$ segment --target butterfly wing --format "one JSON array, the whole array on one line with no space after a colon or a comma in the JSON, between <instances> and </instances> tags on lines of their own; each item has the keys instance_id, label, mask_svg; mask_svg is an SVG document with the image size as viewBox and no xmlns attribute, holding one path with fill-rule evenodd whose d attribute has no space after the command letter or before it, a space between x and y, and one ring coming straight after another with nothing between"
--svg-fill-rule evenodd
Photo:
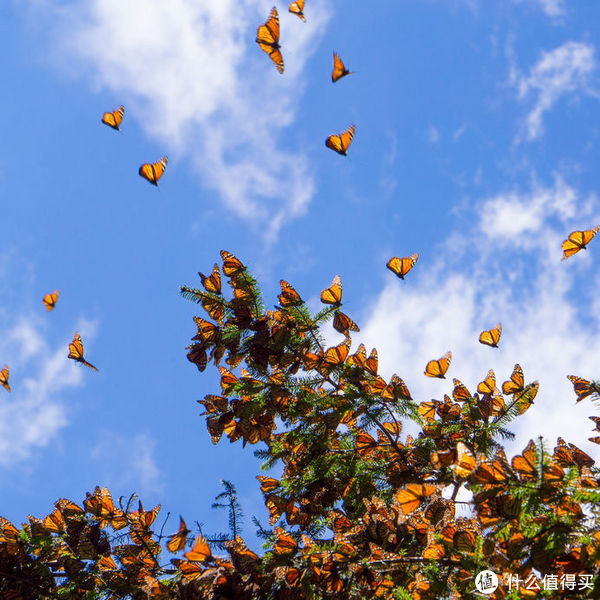
<instances>
[{"instance_id":1,"label":"butterfly wing","mask_svg":"<svg viewBox=\"0 0 600 600\"><path fill-rule=\"evenodd\" d=\"M425 370L425 375L431 377L441 378L445 378L445 374L449 367L452 357L450 350L441 358L436 360L432 360L427 363Z\"/></svg>"},{"instance_id":2,"label":"butterfly wing","mask_svg":"<svg viewBox=\"0 0 600 600\"><path fill-rule=\"evenodd\" d=\"M336 275L333 280L331 285L327 288L321 292L320 298L322 303L334 305L340 305L342 297L342 283L339 275Z\"/></svg>"},{"instance_id":3,"label":"butterfly wing","mask_svg":"<svg viewBox=\"0 0 600 600\"><path fill-rule=\"evenodd\" d=\"M46 294L43 299L43 302L45 306L47 311L50 311L54 309L59 294L59 290L57 289L52 293Z\"/></svg>"},{"instance_id":4,"label":"butterfly wing","mask_svg":"<svg viewBox=\"0 0 600 600\"><path fill-rule=\"evenodd\" d=\"M498 343L500 339L502 331L502 327L499 322L495 327L490 330L485 330L480 334L479 338L479 342L486 345L496 348L498 347Z\"/></svg>"},{"instance_id":5,"label":"butterfly wing","mask_svg":"<svg viewBox=\"0 0 600 600\"><path fill-rule=\"evenodd\" d=\"M6 364L0 373L0 385L2 385L9 393L11 390L9 383L9 370L7 365Z\"/></svg>"},{"instance_id":6,"label":"butterfly wing","mask_svg":"<svg viewBox=\"0 0 600 600\"><path fill-rule=\"evenodd\" d=\"M303 13L304 5L304 0L298 0L291 3L289 7L289 12L295 14L304 22L307 22Z\"/></svg>"},{"instance_id":7,"label":"butterfly wing","mask_svg":"<svg viewBox=\"0 0 600 600\"><path fill-rule=\"evenodd\" d=\"M399 278L404 279L404 276L413 268L416 263L418 259L418 253L414 253L408 257L392 257L386 264L387 268L397 275Z\"/></svg>"},{"instance_id":8,"label":"butterfly wing","mask_svg":"<svg viewBox=\"0 0 600 600\"><path fill-rule=\"evenodd\" d=\"M99 371L95 366L85 360L83 346L81 338L78 332L75 332L73 340L69 345L69 353L68 358L72 359L83 364L96 371Z\"/></svg>"},{"instance_id":9,"label":"butterfly wing","mask_svg":"<svg viewBox=\"0 0 600 600\"><path fill-rule=\"evenodd\" d=\"M586 248L587 244L595 237L596 233L600 230L600 225L590 230L571 232L566 240L562 243L563 257L563 261L581 250Z\"/></svg>"},{"instance_id":10,"label":"butterfly wing","mask_svg":"<svg viewBox=\"0 0 600 600\"><path fill-rule=\"evenodd\" d=\"M144 178L152 184L158 187L158 182L164 173L169 159L165 156L158 161L154 163L146 163L140 166L139 171L139 175Z\"/></svg>"},{"instance_id":11,"label":"butterfly wing","mask_svg":"<svg viewBox=\"0 0 600 600\"><path fill-rule=\"evenodd\" d=\"M353 138L355 130L355 125L351 125L349 128L342 133L338 135L333 134L328 137L325 142L325 145L329 148L335 151L339 154L346 156L348 148Z\"/></svg>"},{"instance_id":12,"label":"butterfly wing","mask_svg":"<svg viewBox=\"0 0 600 600\"><path fill-rule=\"evenodd\" d=\"M333 52L333 61L332 82L336 82L341 78L351 73L347 70L344 64L340 58L337 53Z\"/></svg>"},{"instance_id":13,"label":"butterfly wing","mask_svg":"<svg viewBox=\"0 0 600 600\"><path fill-rule=\"evenodd\" d=\"M116 130L119 130L120 125L122 121L124 114L124 108L122 105L113 111L104 113L102 120L103 123Z\"/></svg>"},{"instance_id":14,"label":"butterfly wing","mask_svg":"<svg viewBox=\"0 0 600 600\"><path fill-rule=\"evenodd\" d=\"M264 52L268 54L280 73L283 73L284 69L283 59L280 51L279 40L280 30L278 13L277 9L273 6L268 20L258 28L256 41Z\"/></svg>"}]
</instances>

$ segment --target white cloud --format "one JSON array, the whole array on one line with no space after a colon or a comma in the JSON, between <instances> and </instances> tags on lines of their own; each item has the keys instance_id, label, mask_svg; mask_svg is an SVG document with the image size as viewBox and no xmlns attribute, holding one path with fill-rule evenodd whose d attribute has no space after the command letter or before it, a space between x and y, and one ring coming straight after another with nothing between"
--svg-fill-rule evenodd
<instances>
[{"instance_id":1,"label":"white cloud","mask_svg":"<svg viewBox=\"0 0 600 600\"><path fill-rule=\"evenodd\" d=\"M591 75L596 70L595 49L592 44L570 41L549 52L543 52L537 63L532 67L527 75L522 74L513 66L511 70L511 82L517 86L519 99L533 104L527 116L521 133L517 136L517 141L525 140L530 141L540 137L544 132L543 121L544 114L551 110L560 99L566 95L581 93L597 96L591 85Z\"/></svg>"},{"instance_id":2,"label":"white cloud","mask_svg":"<svg viewBox=\"0 0 600 600\"><path fill-rule=\"evenodd\" d=\"M537 0L545 14L551 17L558 17L563 15L566 11L564 0Z\"/></svg>"},{"instance_id":3,"label":"white cloud","mask_svg":"<svg viewBox=\"0 0 600 600\"><path fill-rule=\"evenodd\" d=\"M59 397L64 390L82 385L83 371L66 357L69 340L63 339L57 344L50 344L43 335L43 323L34 317L18 317L13 327L8 329L0 344L0 353L9 364L11 392L0 389L0 466L7 467L28 459L34 450L48 445L68 423L68 412ZM92 322L79 321L80 330L92 336L95 328Z\"/></svg>"},{"instance_id":4,"label":"white cloud","mask_svg":"<svg viewBox=\"0 0 600 600\"><path fill-rule=\"evenodd\" d=\"M161 473L154 459L155 441L146 434L141 433L134 436L123 436L113 432L103 432L100 440L91 452L92 458L99 462L104 472L104 478L109 480L109 488L118 486L138 489L141 494L162 491Z\"/></svg>"},{"instance_id":5,"label":"white cloud","mask_svg":"<svg viewBox=\"0 0 600 600\"><path fill-rule=\"evenodd\" d=\"M293 123L303 89L302 74L305 63L316 47L328 18L328 11L323 2L314 2L307 13L310 27L282 9L280 16L282 51L285 63L285 75L279 75L268 57L254 42L258 25L267 19L269 7L258 0L199 2L195 0L95 0L71 4L65 10L54 0L52 16L56 23L60 67L88 78L95 89L109 89L116 101L126 105L126 119L134 119L176 159L189 158L202 177L201 184L217 191L224 204L242 217L260 225L269 237L274 237L283 223L304 212L314 192L309 159L302 151L283 147L284 134Z\"/></svg>"},{"instance_id":6,"label":"white cloud","mask_svg":"<svg viewBox=\"0 0 600 600\"><path fill-rule=\"evenodd\" d=\"M431 145L435 144L439 141L440 137L440 134L438 129L432 125L429 125L428 132L428 140Z\"/></svg>"},{"instance_id":7,"label":"white cloud","mask_svg":"<svg viewBox=\"0 0 600 600\"><path fill-rule=\"evenodd\" d=\"M529 193L512 192L485 200L478 210L477 221L472 229L451 236L441 247L432 264L422 257L404 283L392 277L373 303L354 343L363 342L378 349L381 373L388 377L395 371L405 380L415 399L426 400L452 393L452 377L458 378L473 392L490 367L495 370L498 384L509 378L515 363L521 364L528 382L540 380L540 391L533 407L510 427L517 435L517 442L508 449L522 449L529 439L542 433L552 446L559 435L596 454L598 449L586 439L592 435L592 424L586 417L599 412L588 401L575 406L575 394L565 375L576 374L590 379L599 377L597 358L600 353L600 321L586 310L587 297L577 278L582 271L592 290L600 280L600 273L591 260L600 250L597 246L561 263L560 243L571 229L582 227L581 218L594 224L600 221L600 205L594 197L584 202L558 175L552 187L547 188L535 183ZM449 349L454 354L446 381L424 377L423 372L428 360L442 356ZM479 333L494 326L500 320L504 328L499 350L478 344ZM576 203L578 220L574 221Z\"/></svg>"}]
</instances>

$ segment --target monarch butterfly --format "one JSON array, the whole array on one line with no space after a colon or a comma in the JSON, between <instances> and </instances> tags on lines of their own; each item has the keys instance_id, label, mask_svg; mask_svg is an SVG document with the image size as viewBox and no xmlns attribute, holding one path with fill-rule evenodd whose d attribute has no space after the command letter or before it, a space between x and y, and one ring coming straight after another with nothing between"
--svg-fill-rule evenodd
<instances>
[{"instance_id":1,"label":"monarch butterfly","mask_svg":"<svg viewBox=\"0 0 600 600\"><path fill-rule=\"evenodd\" d=\"M103 123L116 130L119 130L120 125L122 121L124 114L124 106L120 105L115 111L103 113L102 122Z\"/></svg>"},{"instance_id":2,"label":"monarch butterfly","mask_svg":"<svg viewBox=\"0 0 600 600\"><path fill-rule=\"evenodd\" d=\"M302 300L300 296L293 286L284 280L280 280L280 284L282 291L278 298L282 307L286 307L296 305L302 303Z\"/></svg>"},{"instance_id":3,"label":"monarch butterfly","mask_svg":"<svg viewBox=\"0 0 600 600\"><path fill-rule=\"evenodd\" d=\"M464 384L454 377L453 382L454 387L453 394L453 399L457 402L464 402L469 400L473 397Z\"/></svg>"},{"instance_id":4,"label":"monarch butterfly","mask_svg":"<svg viewBox=\"0 0 600 600\"><path fill-rule=\"evenodd\" d=\"M478 384L477 391L483 394L493 394L496 388L496 380L494 370L490 369L486 377L482 382Z\"/></svg>"},{"instance_id":5,"label":"monarch butterfly","mask_svg":"<svg viewBox=\"0 0 600 600\"><path fill-rule=\"evenodd\" d=\"M256 41L264 52L268 54L280 73L284 73L284 65L282 56L280 51L279 38L280 32L278 12L275 6L273 7L268 20L258 28Z\"/></svg>"},{"instance_id":6,"label":"monarch butterfly","mask_svg":"<svg viewBox=\"0 0 600 600\"><path fill-rule=\"evenodd\" d=\"M560 436L557 440L557 445L554 450L553 459L561 466L568 467L575 464L580 468L583 467L592 467L595 462L590 456L572 443L567 444Z\"/></svg>"},{"instance_id":7,"label":"monarch butterfly","mask_svg":"<svg viewBox=\"0 0 600 600\"><path fill-rule=\"evenodd\" d=\"M289 12L297 15L303 22L307 22L303 13L304 5L304 0L296 0L290 4L289 8Z\"/></svg>"},{"instance_id":8,"label":"monarch butterfly","mask_svg":"<svg viewBox=\"0 0 600 600\"><path fill-rule=\"evenodd\" d=\"M562 260L564 260L583 249L586 249L587 244L595 237L596 233L600 230L600 226L598 226L593 229L582 231L575 231L571 232L566 240L562 243L563 256Z\"/></svg>"},{"instance_id":9,"label":"monarch butterfly","mask_svg":"<svg viewBox=\"0 0 600 600\"><path fill-rule=\"evenodd\" d=\"M324 357L325 362L333 366L340 365L344 363L348 355L351 344L350 338L347 338L345 341L336 346L330 348L326 350Z\"/></svg>"},{"instance_id":10,"label":"monarch butterfly","mask_svg":"<svg viewBox=\"0 0 600 600\"><path fill-rule=\"evenodd\" d=\"M485 330L480 334L479 338L479 342L497 349L498 343L500 339L502 331L502 326L499 322L495 327L490 330Z\"/></svg>"},{"instance_id":11,"label":"monarch butterfly","mask_svg":"<svg viewBox=\"0 0 600 600\"><path fill-rule=\"evenodd\" d=\"M158 187L158 180L162 177L168 163L168 159L167 156L163 156L160 160L154 163L146 163L140 166L139 171L139 175L144 178L152 184Z\"/></svg>"},{"instance_id":12,"label":"monarch butterfly","mask_svg":"<svg viewBox=\"0 0 600 600\"><path fill-rule=\"evenodd\" d=\"M445 378L445 374L447 371L451 362L452 354L449 350L444 356L439 359L429 361L426 366L424 373L425 375L430 377Z\"/></svg>"},{"instance_id":13,"label":"monarch butterfly","mask_svg":"<svg viewBox=\"0 0 600 600\"><path fill-rule=\"evenodd\" d=\"M47 311L53 310L57 301L59 293L59 291L57 288L53 293L49 293L44 296L43 301Z\"/></svg>"},{"instance_id":14,"label":"monarch butterfly","mask_svg":"<svg viewBox=\"0 0 600 600\"><path fill-rule=\"evenodd\" d=\"M335 330L342 334L347 335L348 331L354 331L358 332L360 330L357 324L345 314L339 311L336 311L334 317L333 326Z\"/></svg>"},{"instance_id":15,"label":"monarch butterfly","mask_svg":"<svg viewBox=\"0 0 600 600\"><path fill-rule=\"evenodd\" d=\"M577 376L569 375L566 377L570 380L574 387L574 390L577 396L577 403L589 396L596 393L596 391L591 382L587 380Z\"/></svg>"},{"instance_id":16,"label":"monarch butterfly","mask_svg":"<svg viewBox=\"0 0 600 600\"><path fill-rule=\"evenodd\" d=\"M434 494L438 490L434 485L409 483L396 494L396 499L404 515L411 513L416 510L424 499Z\"/></svg>"},{"instance_id":17,"label":"monarch butterfly","mask_svg":"<svg viewBox=\"0 0 600 600\"><path fill-rule=\"evenodd\" d=\"M331 285L327 288L321 292L320 299L322 303L326 304L337 305L341 305L342 293L342 283L339 275L336 275L332 281Z\"/></svg>"},{"instance_id":18,"label":"monarch butterfly","mask_svg":"<svg viewBox=\"0 0 600 600\"><path fill-rule=\"evenodd\" d=\"M345 156L347 155L347 150L353 138L355 130L355 125L351 125L347 130L338 135L333 134L328 137L325 142L325 145L339 154Z\"/></svg>"},{"instance_id":19,"label":"monarch butterfly","mask_svg":"<svg viewBox=\"0 0 600 600\"><path fill-rule=\"evenodd\" d=\"M511 394L515 394L520 392L524 390L524 375L522 369L519 364L515 364L510 380L506 381L502 384L502 389L503 393L507 395Z\"/></svg>"},{"instance_id":20,"label":"monarch butterfly","mask_svg":"<svg viewBox=\"0 0 600 600\"><path fill-rule=\"evenodd\" d=\"M220 250L220 255L223 261L223 270L224 274L228 277L233 277L245 270L245 267L241 261L231 253L224 250Z\"/></svg>"},{"instance_id":21,"label":"monarch butterfly","mask_svg":"<svg viewBox=\"0 0 600 600\"><path fill-rule=\"evenodd\" d=\"M184 557L193 562L204 562L212 558L212 553L206 539L200 535L196 537L194 545L190 551L184 554Z\"/></svg>"},{"instance_id":22,"label":"monarch butterfly","mask_svg":"<svg viewBox=\"0 0 600 600\"><path fill-rule=\"evenodd\" d=\"M522 455L518 455L513 458L511 464L513 469L518 472L522 480L532 480L537 478L536 458L534 453L535 447L534 441L530 440Z\"/></svg>"},{"instance_id":23,"label":"monarch butterfly","mask_svg":"<svg viewBox=\"0 0 600 600\"><path fill-rule=\"evenodd\" d=\"M220 271L218 265L215 263L211 276L206 276L202 273L198 271L198 275L200 276L203 287L210 293L221 294L221 280Z\"/></svg>"},{"instance_id":24,"label":"monarch butterfly","mask_svg":"<svg viewBox=\"0 0 600 600\"><path fill-rule=\"evenodd\" d=\"M474 456L470 450L464 443L459 441L456 446L457 460L454 466L454 472L456 477L461 478L466 478L474 471L477 466L477 462Z\"/></svg>"},{"instance_id":25,"label":"monarch butterfly","mask_svg":"<svg viewBox=\"0 0 600 600\"><path fill-rule=\"evenodd\" d=\"M0 384L10 393L11 389L9 385L9 370L7 365L6 364L0 373Z\"/></svg>"},{"instance_id":26,"label":"monarch butterfly","mask_svg":"<svg viewBox=\"0 0 600 600\"><path fill-rule=\"evenodd\" d=\"M276 536L275 543L273 547L274 553L279 556L295 553L298 547L298 543L296 541L291 535L281 528L277 527L275 530Z\"/></svg>"},{"instance_id":27,"label":"monarch butterfly","mask_svg":"<svg viewBox=\"0 0 600 600\"><path fill-rule=\"evenodd\" d=\"M386 264L387 268L397 275L400 279L404 279L404 276L413 268L416 263L418 259L418 253L415 253L407 257L402 258L398 257L392 257Z\"/></svg>"},{"instance_id":28,"label":"monarch butterfly","mask_svg":"<svg viewBox=\"0 0 600 600\"><path fill-rule=\"evenodd\" d=\"M98 372L98 369L84 359L84 353L82 341L80 336L78 332L75 332L73 340L69 345L69 351L68 358L72 359L85 365Z\"/></svg>"},{"instance_id":29,"label":"monarch butterfly","mask_svg":"<svg viewBox=\"0 0 600 600\"><path fill-rule=\"evenodd\" d=\"M333 61L332 82L336 82L336 81L345 76L352 73L347 69L342 61L339 57L336 52L333 52Z\"/></svg>"},{"instance_id":30,"label":"monarch butterfly","mask_svg":"<svg viewBox=\"0 0 600 600\"><path fill-rule=\"evenodd\" d=\"M180 516L180 525L179 529L176 533L172 535L167 543L167 548L171 553L175 553L179 551L184 548L187 540L187 535L191 532L187 527L183 517Z\"/></svg>"}]
</instances>

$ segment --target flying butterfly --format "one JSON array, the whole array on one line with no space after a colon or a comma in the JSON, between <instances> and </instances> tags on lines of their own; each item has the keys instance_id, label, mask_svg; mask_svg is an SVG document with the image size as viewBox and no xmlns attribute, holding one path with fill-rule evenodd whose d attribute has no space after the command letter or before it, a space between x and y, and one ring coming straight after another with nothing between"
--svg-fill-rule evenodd
<instances>
[{"instance_id":1,"label":"flying butterfly","mask_svg":"<svg viewBox=\"0 0 600 600\"><path fill-rule=\"evenodd\" d=\"M169 537L169 541L167 543L167 548L171 553L175 553L181 550L185 547L188 535L191 531L187 527L183 517L180 516L180 525L179 529L176 533Z\"/></svg>"},{"instance_id":2,"label":"flying butterfly","mask_svg":"<svg viewBox=\"0 0 600 600\"><path fill-rule=\"evenodd\" d=\"M343 77L352 73L347 69L342 61L335 51L333 54L333 62L332 81L334 83Z\"/></svg>"},{"instance_id":3,"label":"flying butterfly","mask_svg":"<svg viewBox=\"0 0 600 600\"><path fill-rule=\"evenodd\" d=\"M209 560L213 557L209 546L206 540L203 536L200 535L196 537L194 545L190 551L184 554L184 557L193 562L204 562Z\"/></svg>"},{"instance_id":4,"label":"flying butterfly","mask_svg":"<svg viewBox=\"0 0 600 600\"><path fill-rule=\"evenodd\" d=\"M267 21L258 27L256 41L264 52L268 54L271 59L280 73L284 73L284 64L280 49L279 40L280 30L278 12L275 6L273 7Z\"/></svg>"},{"instance_id":5,"label":"flying butterfly","mask_svg":"<svg viewBox=\"0 0 600 600\"><path fill-rule=\"evenodd\" d=\"M348 129L338 135L333 134L328 137L325 142L326 146L341 155L346 156L348 148L354 136L355 129L355 125L351 125Z\"/></svg>"},{"instance_id":6,"label":"flying butterfly","mask_svg":"<svg viewBox=\"0 0 600 600\"><path fill-rule=\"evenodd\" d=\"M571 382L573 384L574 390L577 396L577 403L589 396L597 393L592 383L592 382L577 376L571 375L566 376Z\"/></svg>"},{"instance_id":7,"label":"flying butterfly","mask_svg":"<svg viewBox=\"0 0 600 600\"><path fill-rule=\"evenodd\" d=\"M115 111L103 113L102 122L103 123L116 130L119 130L124 114L124 106L120 105Z\"/></svg>"},{"instance_id":8,"label":"flying butterfly","mask_svg":"<svg viewBox=\"0 0 600 600\"><path fill-rule=\"evenodd\" d=\"M519 364L515 364L510 380L505 381L502 385L502 392L507 395L514 394L524 391L524 375L522 369Z\"/></svg>"},{"instance_id":9,"label":"flying butterfly","mask_svg":"<svg viewBox=\"0 0 600 600\"><path fill-rule=\"evenodd\" d=\"M47 311L53 310L56 304L58 298L59 292L58 288L52 293L46 294L43 298L43 302L45 306Z\"/></svg>"},{"instance_id":10,"label":"flying butterfly","mask_svg":"<svg viewBox=\"0 0 600 600\"><path fill-rule=\"evenodd\" d=\"M78 332L75 332L73 340L69 345L69 351L68 358L74 360L83 364L96 371L99 371L96 367L85 360L83 346L81 338Z\"/></svg>"},{"instance_id":11,"label":"flying butterfly","mask_svg":"<svg viewBox=\"0 0 600 600\"><path fill-rule=\"evenodd\" d=\"M206 276L202 273L198 272L203 286L208 292L216 294L221 294L221 277L220 273L219 266L215 263L211 276Z\"/></svg>"},{"instance_id":12,"label":"flying butterfly","mask_svg":"<svg viewBox=\"0 0 600 600\"><path fill-rule=\"evenodd\" d=\"M158 187L158 182L163 175L168 163L168 159L167 156L163 156L160 160L154 163L145 163L140 166L139 171L139 175L144 178L152 184Z\"/></svg>"},{"instance_id":13,"label":"flying butterfly","mask_svg":"<svg viewBox=\"0 0 600 600\"><path fill-rule=\"evenodd\" d=\"M566 240L562 243L563 256L562 260L564 260L583 249L587 249L587 245L595 236L600 229L600 225L590 230L580 231L575 231L571 232Z\"/></svg>"},{"instance_id":14,"label":"flying butterfly","mask_svg":"<svg viewBox=\"0 0 600 600\"><path fill-rule=\"evenodd\" d=\"M9 393L11 390L9 383L9 370L7 365L6 364L0 373L0 385L2 385Z\"/></svg>"},{"instance_id":15,"label":"flying butterfly","mask_svg":"<svg viewBox=\"0 0 600 600\"><path fill-rule=\"evenodd\" d=\"M303 11L305 2L302 0L297 0L290 3L289 12L297 15L303 22L307 22L306 21Z\"/></svg>"},{"instance_id":16,"label":"flying butterfly","mask_svg":"<svg viewBox=\"0 0 600 600\"><path fill-rule=\"evenodd\" d=\"M486 330L482 331L479 337L479 343L490 346L494 348L498 348L498 343L500 339L502 331L502 326L499 322L495 327L490 330Z\"/></svg>"},{"instance_id":17,"label":"flying butterfly","mask_svg":"<svg viewBox=\"0 0 600 600\"><path fill-rule=\"evenodd\" d=\"M418 259L418 253L415 253L407 257L402 258L398 257L392 257L386 264L387 268L397 275L400 279L404 279L404 276L413 268L416 263Z\"/></svg>"},{"instance_id":18,"label":"flying butterfly","mask_svg":"<svg viewBox=\"0 0 600 600\"><path fill-rule=\"evenodd\" d=\"M429 361L426 366L424 373L425 375L430 377L445 378L445 374L447 371L451 362L452 354L449 350L444 356L438 359Z\"/></svg>"},{"instance_id":19,"label":"flying butterfly","mask_svg":"<svg viewBox=\"0 0 600 600\"><path fill-rule=\"evenodd\" d=\"M321 292L320 299L322 303L326 304L337 305L341 305L342 293L342 284L341 279L339 275L335 275L330 286Z\"/></svg>"},{"instance_id":20,"label":"flying butterfly","mask_svg":"<svg viewBox=\"0 0 600 600\"><path fill-rule=\"evenodd\" d=\"M340 333L347 335L349 331L359 332L360 330L357 324L349 317L344 313L336 310L334 317L333 324L334 329Z\"/></svg>"}]
</instances>

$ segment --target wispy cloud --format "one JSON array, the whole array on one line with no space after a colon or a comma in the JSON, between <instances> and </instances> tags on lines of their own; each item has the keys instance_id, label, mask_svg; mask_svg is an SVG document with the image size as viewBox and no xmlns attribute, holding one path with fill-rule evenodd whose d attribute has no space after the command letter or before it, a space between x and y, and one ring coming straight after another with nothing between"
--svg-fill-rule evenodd
<instances>
[{"instance_id":1,"label":"wispy cloud","mask_svg":"<svg viewBox=\"0 0 600 600\"><path fill-rule=\"evenodd\" d=\"M68 412L61 399L61 395L65 390L82 385L83 371L67 359L67 339L62 340L57 344L50 344L43 335L43 324L34 317L17 317L14 326L4 328L5 333L0 343L0 353L9 364L12 393L7 393L0 388L0 466L7 467L23 461L30 457L34 450L48 445L68 423ZM93 336L94 323L81 321L77 324L80 330Z\"/></svg>"},{"instance_id":2,"label":"wispy cloud","mask_svg":"<svg viewBox=\"0 0 600 600\"><path fill-rule=\"evenodd\" d=\"M329 16L324 3L314 2L307 13L310 28L286 11L280 15L282 50L286 69L283 76L278 74L270 60L254 42L257 26L267 19L269 6L258 0L203 2L192 0L128 0L97 0L69 4L69 9L61 8L58 0L50 0L45 9L56 24L56 40L60 66L87 78L96 89L108 89L114 93L115 101L126 105L128 119L136 119L149 136L164 144L165 151L190 160L202 176L201 184L216 190L224 204L243 218L257 224L272 238L283 224L304 212L314 193L309 159L302 151L285 142L284 133L292 123L302 94L304 65L316 47Z\"/></svg>"},{"instance_id":3,"label":"wispy cloud","mask_svg":"<svg viewBox=\"0 0 600 600\"><path fill-rule=\"evenodd\" d=\"M570 41L549 52L543 52L536 64L531 68L528 74L522 74L514 65L511 74L511 82L517 87L519 100L530 104L531 108L525 120L523 130L517 138L517 142L525 141L531 141L540 137L544 133L543 120L544 115L553 108L558 101L566 96L580 93L592 95L597 97L597 92L593 89L591 77L596 68L595 48L592 44Z\"/></svg>"},{"instance_id":4,"label":"wispy cloud","mask_svg":"<svg viewBox=\"0 0 600 600\"><path fill-rule=\"evenodd\" d=\"M100 440L91 452L91 457L98 462L103 473L102 477L110 487L121 487L129 489L136 489L141 494L159 492L163 489L161 474L154 457L156 442L146 434L140 433L133 436L125 436L112 432L102 432Z\"/></svg>"},{"instance_id":5,"label":"wispy cloud","mask_svg":"<svg viewBox=\"0 0 600 600\"><path fill-rule=\"evenodd\" d=\"M521 448L529 438L542 434L552 443L559 435L588 448L593 447L587 440L593 427L586 416L599 412L588 403L575 406L575 394L565 376L572 373L590 378L598 377L597 357L600 352L600 323L585 307L592 299L583 294L577 278L583 273L588 282L600 280L600 273L590 259L590 254L600 252L598 247L561 263L560 243L571 229L599 222L600 206L595 196L584 199L558 175L553 185L545 187L536 183L525 193L515 190L485 200L476 211L476 222L472 228L449 237L441 246L432 264L421 259L404 283L392 278L369 308L368 317L356 339L378 348L382 373L389 377L394 371L405 379L415 398L425 400L452 392L452 377L458 377L472 392L491 367L495 370L499 383L509 378L515 363L521 363L528 381L540 380L540 391L533 407L513 425ZM433 380L422 375L426 362L443 355L448 349L454 353L447 380ZM495 325L500 320L504 328L499 350L478 344L478 333Z\"/></svg>"},{"instance_id":6,"label":"wispy cloud","mask_svg":"<svg viewBox=\"0 0 600 600\"><path fill-rule=\"evenodd\" d=\"M541 7L545 14L551 17L557 17L561 16L566 13L566 8L563 0L536 0Z\"/></svg>"}]
</instances>

